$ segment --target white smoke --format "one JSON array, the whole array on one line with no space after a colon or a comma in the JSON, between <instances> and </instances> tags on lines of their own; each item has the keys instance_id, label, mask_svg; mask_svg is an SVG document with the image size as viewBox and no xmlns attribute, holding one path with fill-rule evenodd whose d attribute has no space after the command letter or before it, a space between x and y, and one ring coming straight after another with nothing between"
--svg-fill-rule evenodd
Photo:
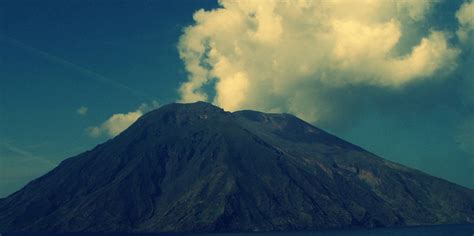
<instances>
[{"instance_id":1,"label":"white smoke","mask_svg":"<svg viewBox=\"0 0 474 236\"><path fill-rule=\"evenodd\" d=\"M466 42L470 37L472 40L472 35L474 32L474 1L471 0L464 3L456 13L456 17L458 20L460 26L457 32L458 37L461 41Z\"/></svg>"},{"instance_id":2,"label":"white smoke","mask_svg":"<svg viewBox=\"0 0 474 236\"><path fill-rule=\"evenodd\" d=\"M209 100L227 110L236 110L246 108L267 111L282 111L294 113L310 121L316 121L325 117L335 108L329 107L325 101L330 99L328 91L354 85L366 85L388 89L398 89L411 82L426 80L439 71L448 71L455 67L459 50L450 46L445 32L433 30L427 35L420 38L418 44L408 53L400 55L396 50L401 38L404 27L424 24L425 17L432 7L433 1L400 1L392 0L374 1L326 0L274 1L270 0L254 1L232 1L222 0L218 9L208 11L202 10L197 11L194 16L195 24L186 28L179 41L179 52L189 74L189 78L180 88L181 101L190 102L201 100ZM212 86L214 97L210 97L206 88Z\"/></svg>"}]
</instances>

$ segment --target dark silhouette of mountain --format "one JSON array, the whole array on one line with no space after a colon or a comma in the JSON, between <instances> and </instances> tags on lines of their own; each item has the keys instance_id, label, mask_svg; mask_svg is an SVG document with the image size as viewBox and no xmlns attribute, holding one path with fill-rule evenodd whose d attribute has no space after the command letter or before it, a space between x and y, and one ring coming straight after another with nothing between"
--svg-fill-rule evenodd
<instances>
[{"instance_id":1,"label":"dark silhouette of mountain","mask_svg":"<svg viewBox=\"0 0 474 236\"><path fill-rule=\"evenodd\" d=\"M474 223L474 191L386 160L323 131L289 114L269 114L252 111L227 112L208 103L199 102L192 104L169 104L146 114L118 136L86 152L65 160L57 167L45 175L31 182L22 189L0 201L0 231L33 231L60 232L64 231L135 232L185 231L205 232L238 231L303 230L329 228L366 227L436 224Z\"/></svg>"}]
</instances>

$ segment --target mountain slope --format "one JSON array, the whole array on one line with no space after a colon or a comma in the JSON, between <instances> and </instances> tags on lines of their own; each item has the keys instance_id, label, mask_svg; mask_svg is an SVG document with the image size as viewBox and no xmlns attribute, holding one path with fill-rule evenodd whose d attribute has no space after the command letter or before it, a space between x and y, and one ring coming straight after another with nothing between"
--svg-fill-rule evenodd
<instances>
[{"instance_id":1,"label":"mountain slope","mask_svg":"<svg viewBox=\"0 0 474 236\"><path fill-rule=\"evenodd\" d=\"M121 134L89 151L65 160L51 172L31 182L21 190L0 201L0 231L100 231L152 232L171 231L245 231L294 230L351 227L355 226L374 227L405 225L456 223L474 223L474 191L385 160L312 126L293 116L285 114L268 114L252 111L228 112L206 103L199 102L192 104L171 104L146 114Z\"/></svg>"}]
</instances>

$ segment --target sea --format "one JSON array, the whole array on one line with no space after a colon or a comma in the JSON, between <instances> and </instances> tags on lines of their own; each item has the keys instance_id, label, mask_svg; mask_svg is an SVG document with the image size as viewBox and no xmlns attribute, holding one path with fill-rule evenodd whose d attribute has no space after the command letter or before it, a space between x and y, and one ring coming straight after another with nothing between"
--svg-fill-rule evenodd
<instances>
[{"instance_id":1,"label":"sea","mask_svg":"<svg viewBox=\"0 0 474 236\"><path fill-rule=\"evenodd\" d=\"M43 236L47 235L68 236L68 235L75 236L126 236L130 235L139 236L176 236L180 235L191 236L267 236L336 236L459 236L474 236L474 224L470 224L466 225L448 225L426 226L405 227L393 228L362 229L342 230L305 231L291 232L272 232L238 233L56 233L52 234L48 233L0 233L0 236L16 235L17 236Z\"/></svg>"}]
</instances>

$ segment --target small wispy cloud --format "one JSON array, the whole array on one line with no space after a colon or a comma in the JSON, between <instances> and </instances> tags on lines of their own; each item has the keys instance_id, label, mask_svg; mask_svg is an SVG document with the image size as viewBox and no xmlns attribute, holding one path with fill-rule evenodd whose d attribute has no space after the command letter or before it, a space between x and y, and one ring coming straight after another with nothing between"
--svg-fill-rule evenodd
<instances>
[{"instance_id":1,"label":"small wispy cloud","mask_svg":"<svg viewBox=\"0 0 474 236\"><path fill-rule=\"evenodd\" d=\"M52 161L40 156L36 155L25 149L19 147L10 143L4 142L0 144L0 148L9 152L15 154L15 156L21 158L22 161L26 161L30 162L33 161L40 162L49 166L54 166L57 164Z\"/></svg>"},{"instance_id":2,"label":"small wispy cloud","mask_svg":"<svg viewBox=\"0 0 474 236\"><path fill-rule=\"evenodd\" d=\"M28 145L19 145L3 139L0 142L0 198L5 197L24 186L30 181L46 173L58 165L57 161L52 160L50 155L46 158L39 154L38 155L39 149L35 151L30 150L45 145L45 143L41 143Z\"/></svg>"},{"instance_id":3,"label":"small wispy cloud","mask_svg":"<svg viewBox=\"0 0 474 236\"><path fill-rule=\"evenodd\" d=\"M76 113L82 116L85 116L88 112L88 107L82 106L80 107L76 110Z\"/></svg>"},{"instance_id":4,"label":"small wispy cloud","mask_svg":"<svg viewBox=\"0 0 474 236\"><path fill-rule=\"evenodd\" d=\"M87 127L86 131L90 137L94 137L94 138L106 135L110 137L114 137L119 134L126 129L145 113L151 110L159 107L159 103L156 101L154 101L150 104L143 103L134 111L124 113L120 113L114 114L108 118L108 119L97 126Z\"/></svg>"},{"instance_id":5,"label":"small wispy cloud","mask_svg":"<svg viewBox=\"0 0 474 236\"><path fill-rule=\"evenodd\" d=\"M133 123L142 115L143 115L142 111L139 110L126 113L122 113L114 114L99 126L88 127L88 134L92 137L98 137L104 134L108 135L109 137L113 137L117 135L127 128Z\"/></svg>"},{"instance_id":6,"label":"small wispy cloud","mask_svg":"<svg viewBox=\"0 0 474 236\"><path fill-rule=\"evenodd\" d=\"M70 69L84 75L84 78L89 78L114 88L127 92L127 94L143 99L152 100L155 98L140 90L133 88L126 84L121 83L89 69L86 67L69 61L63 58L42 50L34 47L14 38L11 37L4 34L0 34L0 39L18 48L25 50L25 51L41 57L48 61L62 66L65 68Z\"/></svg>"}]
</instances>

